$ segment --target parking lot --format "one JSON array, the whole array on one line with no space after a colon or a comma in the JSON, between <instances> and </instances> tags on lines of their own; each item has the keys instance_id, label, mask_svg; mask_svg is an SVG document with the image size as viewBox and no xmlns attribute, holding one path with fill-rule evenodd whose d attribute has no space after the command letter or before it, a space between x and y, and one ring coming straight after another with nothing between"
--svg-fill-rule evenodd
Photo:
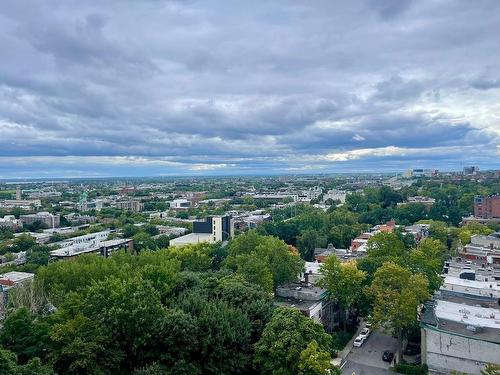
<instances>
[{"instance_id":1,"label":"parking lot","mask_svg":"<svg viewBox=\"0 0 500 375\"><path fill-rule=\"evenodd\" d=\"M382 360L382 354L385 350L389 350L395 353L397 346L397 340L391 336L378 332L373 332L365 341L361 347L353 347L346 358L346 363L342 370L342 374L351 375L354 373L357 375L381 375L390 374L389 368L390 364Z\"/></svg>"}]
</instances>

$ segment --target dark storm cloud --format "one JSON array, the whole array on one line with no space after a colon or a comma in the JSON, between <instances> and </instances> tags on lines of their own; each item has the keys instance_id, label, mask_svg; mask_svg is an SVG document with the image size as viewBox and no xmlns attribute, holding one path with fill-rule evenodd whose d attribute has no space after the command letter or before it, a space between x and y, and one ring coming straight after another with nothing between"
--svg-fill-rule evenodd
<instances>
[{"instance_id":1,"label":"dark storm cloud","mask_svg":"<svg viewBox=\"0 0 500 375\"><path fill-rule=\"evenodd\" d=\"M157 174L257 172L362 170L379 167L382 159L386 168L401 169L414 165L449 168L453 163L468 162L493 168L498 161L500 89L498 2L375 0L302 3L297 2L141 1L33 1L1 3L0 7L0 49L5 52L0 60L0 177L36 174L42 169L53 175L133 173ZM482 149L481 155L462 150Z\"/></svg>"}]
</instances>

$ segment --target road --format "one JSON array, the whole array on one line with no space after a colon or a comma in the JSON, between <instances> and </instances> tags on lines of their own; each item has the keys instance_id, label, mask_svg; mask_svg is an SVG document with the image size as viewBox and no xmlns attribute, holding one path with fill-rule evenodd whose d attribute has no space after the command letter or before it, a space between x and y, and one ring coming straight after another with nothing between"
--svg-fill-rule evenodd
<instances>
[{"instance_id":1,"label":"road","mask_svg":"<svg viewBox=\"0 0 500 375\"><path fill-rule=\"evenodd\" d=\"M397 345L397 340L390 336L379 332L373 332L360 348L354 346L346 357L346 363L342 370L342 375L351 375L354 373L357 375L381 375L392 374L388 369L390 364L382 360L382 354L386 349L395 352Z\"/></svg>"}]
</instances>

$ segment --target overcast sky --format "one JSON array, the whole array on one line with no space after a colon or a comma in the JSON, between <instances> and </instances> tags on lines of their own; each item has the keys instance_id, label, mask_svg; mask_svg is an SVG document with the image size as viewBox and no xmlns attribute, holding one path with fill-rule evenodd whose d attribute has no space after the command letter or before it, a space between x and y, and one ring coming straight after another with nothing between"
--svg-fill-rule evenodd
<instances>
[{"instance_id":1,"label":"overcast sky","mask_svg":"<svg viewBox=\"0 0 500 375\"><path fill-rule=\"evenodd\" d=\"M478 165L482 168L500 168L500 1L463 0L257 1L149 1L15 0L0 3L0 178L37 177L307 173L394 171L417 167L457 170L466 165Z\"/></svg>"}]
</instances>

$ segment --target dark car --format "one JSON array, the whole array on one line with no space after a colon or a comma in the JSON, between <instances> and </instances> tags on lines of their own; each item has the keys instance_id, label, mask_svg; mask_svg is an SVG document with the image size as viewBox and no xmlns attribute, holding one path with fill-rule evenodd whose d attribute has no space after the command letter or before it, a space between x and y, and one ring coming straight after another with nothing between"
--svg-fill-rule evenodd
<instances>
[{"instance_id":1,"label":"dark car","mask_svg":"<svg viewBox=\"0 0 500 375\"><path fill-rule=\"evenodd\" d=\"M415 355L420 354L421 348L420 350L420 345L414 344L408 344L403 352L404 355L411 356Z\"/></svg>"},{"instance_id":2,"label":"dark car","mask_svg":"<svg viewBox=\"0 0 500 375\"><path fill-rule=\"evenodd\" d=\"M392 362L392 361L394 358L394 353L388 350L386 350L385 352L384 350L382 357L383 361L388 362Z\"/></svg>"}]
</instances>

